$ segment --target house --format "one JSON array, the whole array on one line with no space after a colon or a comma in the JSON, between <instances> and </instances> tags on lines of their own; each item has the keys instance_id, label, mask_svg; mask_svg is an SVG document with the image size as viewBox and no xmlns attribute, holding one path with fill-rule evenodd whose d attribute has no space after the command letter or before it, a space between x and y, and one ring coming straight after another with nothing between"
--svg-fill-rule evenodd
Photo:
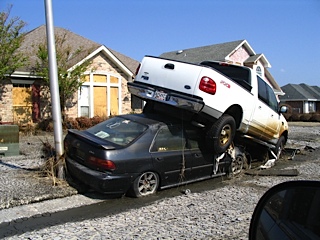
<instances>
[{"instance_id":1,"label":"house","mask_svg":"<svg viewBox=\"0 0 320 240\"><path fill-rule=\"evenodd\" d=\"M131 98L130 94L127 90L127 81L131 81L139 62L111 49L76 34L63 28L55 27L55 37L64 35L66 40L64 44L71 47L71 53L80 48L82 53L73 58L71 55L67 63L69 68L86 60L90 60L91 64L87 72L85 72L86 80L81 89L74 95L74 100L66 104L67 108L67 116L72 118L83 116L91 117L96 116L108 116L131 112ZM43 87L43 81L33 70L37 59L36 54L39 44L44 44L46 39L46 27L43 25L27 33L19 50L22 51L29 56L29 62L27 66L16 70L5 83L4 89L0 94L1 98L0 105L0 122L11 122L18 124L35 123L42 119L49 117L51 113L49 91Z\"/></svg>"},{"instance_id":2,"label":"house","mask_svg":"<svg viewBox=\"0 0 320 240\"><path fill-rule=\"evenodd\" d=\"M311 86L301 83L303 84L288 84L282 87L282 89L285 93L285 95L280 97L281 104L285 104L290 106L292 109L292 113L307 113L320 112L320 87L318 86Z\"/></svg>"},{"instance_id":3,"label":"house","mask_svg":"<svg viewBox=\"0 0 320 240\"><path fill-rule=\"evenodd\" d=\"M240 40L206 46L186 49L168 52L161 54L160 57L176 60L193 63L199 63L203 61L220 61L249 67L255 70L257 74L261 77L272 86L276 95L282 95L284 94L280 87L272 76L268 70L271 66L264 54L256 54L255 52L246 40Z\"/></svg>"}]
</instances>

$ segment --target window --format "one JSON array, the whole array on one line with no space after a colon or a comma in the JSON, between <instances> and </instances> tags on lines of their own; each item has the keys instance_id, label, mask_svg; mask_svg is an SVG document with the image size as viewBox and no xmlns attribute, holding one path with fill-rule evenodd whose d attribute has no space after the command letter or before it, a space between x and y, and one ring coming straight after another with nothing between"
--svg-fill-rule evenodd
<instances>
[{"instance_id":1,"label":"window","mask_svg":"<svg viewBox=\"0 0 320 240\"><path fill-rule=\"evenodd\" d=\"M237 83L249 91L251 91L251 77L250 70L244 67L226 64L222 64L215 62L205 61L200 63L202 64L200 65L208 66L215 69L216 70L230 78Z\"/></svg>"},{"instance_id":2,"label":"window","mask_svg":"<svg viewBox=\"0 0 320 240\"><path fill-rule=\"evenodd\" d=\"M257 66L256 69L256 74L261 77L262 77L262 71L260 66Z\"/></svg>"},{"instance_id":3,"label":"window","mask_svg":"<svg viewBox=\"0 0 320 240\"><path fill-rule=\"evenodd\" d=\"M316 111L315 102L308 102L308 107L309 113L317 112Z\"/></svg>"},{"instance_id":4,"label":"window","mask_svg":"<svg viewBox=\"0 0 320 240\"><path fill-rule=\"evenodd\" d=\"M266 104L272 109L276 112L278 112L278 102L273 90L264 80L259 77L258 78L258 98Z\"/></svg>"},{"instance_id":5,"label":"window","mask_svg":"<svg viewBox=\"0 0 320 240\"><path fill-rule=\"evenodd\" d=\"M81 88L79 100L80 112L80 116L87 117L89 117L89 104L90 100L89 95L89 87L87 86L82 86Z\"/></svg>"},{"instance_id":6,"label":"window","mask_svg":"<svg viewBox=\"0 0 320 240\"><path fill-rule=\"evenodd\" d=\"M171 126L169 127L164 127L159 130L152 147L151 150L152 152L167 151L173 151L182 150L184 149L186 145L186 141L185 139L181 128L177 126Z\"/></svg>"},{"instance_id":7,"label":"window","mask_svg":"<svg viewBox=\"0 0 320 240\"><path fill-rule=\"evenodd\" d=\"M79 97L78 112L80 116L88 115L88 117L99 116L104 116L117 115L121 114L122 110L122 101L121 94L122 90L121 83L121 76L113 75L105 71L94 71L96 72L91 72L86 76L86 80L83 84L81 90L79 93Z\"/></svg>"},{"instance_id":8,"label":"window","mask_svg":"<svg viewBox=\"0 0 320 240\"><path fill-rule=\"evenodd\" d=\"M145 125L126 119L119 117L113 117L90 128L86 130L88 132L100 138L119 145L124 146L130 143L142 134L148 128Z\"/></svg>"}]
</instances>

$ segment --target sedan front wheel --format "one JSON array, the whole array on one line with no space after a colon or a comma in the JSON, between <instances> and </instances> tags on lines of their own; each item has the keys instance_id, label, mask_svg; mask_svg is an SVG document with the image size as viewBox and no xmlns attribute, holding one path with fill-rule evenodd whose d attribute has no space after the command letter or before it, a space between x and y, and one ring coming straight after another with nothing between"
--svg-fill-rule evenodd
<instances>
[{"instance_id":1,"label":"sedan front wheel","mask_svg":"<svg viewBox=\"0 0 320 240\"><path fill-rule=\"evenodd\" d=\"M147 196L153 194L157 191L159 184L159 178L157 173L151 172L145 172L135 179L128 193L131 196L136 197L140 197Z\"/></svg>"}]
</instances>

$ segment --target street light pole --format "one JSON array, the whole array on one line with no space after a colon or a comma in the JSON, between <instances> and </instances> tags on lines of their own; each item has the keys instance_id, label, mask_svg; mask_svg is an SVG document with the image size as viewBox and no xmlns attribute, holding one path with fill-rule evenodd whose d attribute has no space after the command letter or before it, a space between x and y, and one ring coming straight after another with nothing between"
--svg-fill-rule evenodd
<instances>
[{"instance_id":1,"label":"street light pole","mask_svg":"<svg viewBox=\"0 0 320 240\"><path fill-rule=\"evenodd\" d=\"M60 160L64 152L63 145L62 122L59 92L58 77L55 42L54 31L53 17L52 10L52 4L51 0L44 0L45 2L46 27L47 39L47 45L49 61L49 72L50 88L51 98L52 112L54 132L54 137L56 154L56 158L58 162L58 178L64 179L63 165Z\"/></svg>"}]
</instances>

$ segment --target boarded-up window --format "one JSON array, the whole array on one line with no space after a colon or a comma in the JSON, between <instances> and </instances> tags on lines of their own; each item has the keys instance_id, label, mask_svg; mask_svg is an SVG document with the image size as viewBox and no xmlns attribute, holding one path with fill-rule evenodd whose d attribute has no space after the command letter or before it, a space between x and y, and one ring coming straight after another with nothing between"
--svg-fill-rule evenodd
<instances>
[{"instance_id":1,"label":"boarded-up window","mask_svg":"<svg viewBox=\"0 0 320 240\"><path fill-rule=\"evenodd\" d=\"M94 82L99 82L104 83L108 82L106 80L106 76L105 75L101 75L95 74L94 77Z\"/></svg>"},{"instance_id":2,"label":"boarded-up window","mask_svg":"<svg viewBox=\"0 0 320 240\"><path fill-rule=\"evenodd\" d=\"M118 115L119 113L119 102L118 98L119 88L115 87L110 87L110 115Z\"/></svg>"},{"instance_id":3,"label":"boarded-up window","mask_svg":"<svg viewBox=\"0 0 320 240\"><path fill-rule=\"evenodd\" d=\"M33 109L32 100L32 86L29 84L14 84L13 87L12 91L13 95L13 108L14 122L17 123L24 124L33 122L32 121L32 107Z\"/></svg>"},{"instance_id":4,"label":"boarded-up window","mask_svg":"<svg viewBox=\"0 0 320 240\"><path fill-rule=\"evenodd\" d=\"M106 116L107 102L107 88L105 87L99 87L95 86L94 89L94 97L93 95L94 103L94 116Z\"/></svg>"}]
</instances>

